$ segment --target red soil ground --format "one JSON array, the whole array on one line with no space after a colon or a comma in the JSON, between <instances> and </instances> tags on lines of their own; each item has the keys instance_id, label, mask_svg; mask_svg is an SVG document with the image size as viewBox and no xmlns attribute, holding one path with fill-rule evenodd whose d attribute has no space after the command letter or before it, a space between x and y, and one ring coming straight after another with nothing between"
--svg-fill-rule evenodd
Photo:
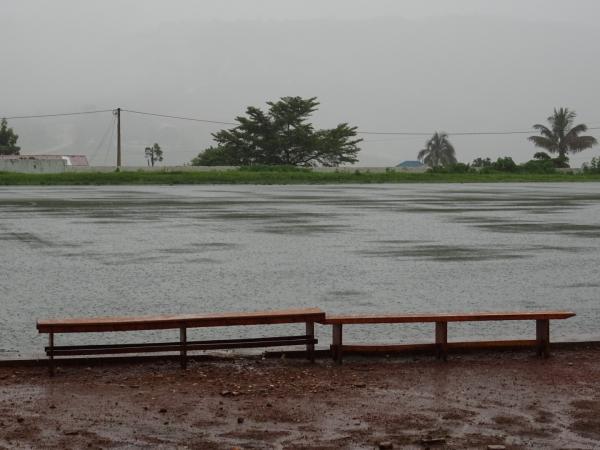
<instances>
[{"instance_id":1,"label":"red soil ground","mask_svg":"<svg viewBox=\"0 0 600 450\"><path fill-rule=\"evenodd\" d=\"M489 445L503 445L508 449L537 448L600 449L600 346L581 346L577 348L555 350L549 360L538 359L529 352L482 353L450 357L446 364L426 356L385 359L348 358L343 366L336 366L324 358L313 365L302 360L249 358L241 357L192 362L185 372L174 362L127 363L61 367L55 378L49 378L43 367L0 368L0 448L180 448L209 449L254 448L308 449L377 448L383 441L392 444L394 448L485 449Z\"/></svg>"}]
</instances>

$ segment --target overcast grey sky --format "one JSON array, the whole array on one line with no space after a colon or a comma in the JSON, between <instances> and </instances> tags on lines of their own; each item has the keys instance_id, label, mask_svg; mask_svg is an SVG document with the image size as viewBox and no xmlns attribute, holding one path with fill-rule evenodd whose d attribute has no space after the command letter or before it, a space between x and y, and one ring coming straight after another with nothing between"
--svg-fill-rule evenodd
<instances>
[{"instance_id":1,"label":"overcast grey sky","mask_svg":"<svg viewBox=\"0 0 600 450\"><path fill-rule=\"evenodd\" d=\"M317 96L322 103L314 121L319 128L346 122L368 131L472 131L525 130L549 116L553 107L566 106L578 111L578 121L600 127L600 65L598 61L600 2L591 0L428 0L413 1L303 0L229 0L209 1L105 0L101 2L82 2L78 0L2 0L0 35L3 45L0 79L0 116L122 108L227 121L242 113L247 105L259 105L286 95ZM110 113L93 116L9 121L19 134L23 153L86 153L95 164L114 163L114 139ZM123 118L125 164L143 165L143 147L157 141L164 147L167 165L186 162L210 144L214 126L125 114ZM524 162L536 151L521 135L510 136L452 137L460 160L467 162L478 156L494 158L507 155ZM405 159L414 159L426 138L422 137L365 136L360 165L394 165ZM574 167L600 154L597 147L571 159Z\"/></svg>"}]
</instances>

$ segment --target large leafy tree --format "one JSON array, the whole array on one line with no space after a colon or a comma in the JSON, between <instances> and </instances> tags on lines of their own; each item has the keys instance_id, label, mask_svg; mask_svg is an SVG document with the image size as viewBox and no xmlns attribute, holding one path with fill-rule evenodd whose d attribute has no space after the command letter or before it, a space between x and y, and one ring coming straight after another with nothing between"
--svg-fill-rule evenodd
<instances>
[{"instance_id":1,"label":"large leafy tree","mask_svg":"<svg viewBox=\"0 0 600 450\"><path fill-rule=\"evenodd\" d=\"M426 143L424 148L418 154L417 158L431 168L438 167L442 167L457 163L454 146L450 142L446 133L442 132L435 132L431 138Z\"/></svg>"},{"instance_id":2,"label":"large leafy tree","mask_svg":"<svg viewBox=\"0 0 600 450\"><path fill-rule=\"evenodd\" d=\"M18 139L18 135L14 133L13 129L8 127L7 120L3 118L0 122L0 155L19 155L20 149L16 144Z\"/></svg>"},{"instance_id":3,"label":"large leafy tree","mask_svg":"<svg viewBox=\"0 0 600 450\"><path fill-rule=\"evenodd\" d=\"M537 147L543 148L552 153L558 153L558 159L562 160L566 160L568 152L575 153L592 147L597 144L597 140L592 136L579 136L588 130L586 124L573 125L576 113L565 108L554 109L553 115L547 118L549 125L536 124L532 127L537 130L540 134L539 136L531 136L528 138Z\"/></svg>"},{"instance_id":4,"label":"large leafy tree","mask_svg":"<svg viewBox=\"0 0 600 450\"><path fill-rule=\"evenodd\" d=\"M267 102L269 108L266 112L256 107L248 107L245 116L235 117L239 124L234 128L213 133L213 137L217 145L208 148L191 161L193 165L289 165L310 167L319 165L328 166L337 166L341 164L357 162L358 145L363 139L357 138L356 128L343 123L332 129L315 130L313 126L308 120L319 104L315 97L306 99L299 97L284 97L276 102Z\"/></svg>"}]
</instances>

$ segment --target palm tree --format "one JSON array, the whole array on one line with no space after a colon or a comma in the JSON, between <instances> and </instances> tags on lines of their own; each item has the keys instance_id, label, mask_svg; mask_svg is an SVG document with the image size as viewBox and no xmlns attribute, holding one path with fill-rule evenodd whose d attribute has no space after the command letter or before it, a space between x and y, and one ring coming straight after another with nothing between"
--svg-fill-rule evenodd
<instances>
[{"instance_id":1,"label":"palm tree","mask_svg":"<svg viewBox=\"0 0 600 450\"><path fill-rule=\"evenodd\" d=\"M558 153L558 159L564 160L568 152L575 153L592 147L597 144L597 140L592 136L579 136L579 134L587 131L587 127L584 123L572 126L577 113L566 108L554 109L553 115L547 118L550 128L538 123L532 127L539 132L541 136L531 136L527 139L534 143L536 147L543 148L552 153Z\"/></svg>"},{"instance_id":2,"label":"palm tree","mask_svg":"<svg viewBox=\"0 0 600 450\"><path fill-rule=\"evenodd\" d=\"M440 166L446 166L458 163L455 154L455 150L451 143L449 142L447 133L441 132L435 132L431 138L426 143L424 148L418 154L417 158L427 165L432 168Z\"/></svg>"}]
</instances>

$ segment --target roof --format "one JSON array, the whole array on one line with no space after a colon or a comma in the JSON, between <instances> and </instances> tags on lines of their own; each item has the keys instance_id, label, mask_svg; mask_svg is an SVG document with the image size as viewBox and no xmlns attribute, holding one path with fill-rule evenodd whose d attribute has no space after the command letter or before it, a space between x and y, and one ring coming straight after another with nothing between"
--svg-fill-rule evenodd
<instances>
[{"instance_id":1,"label":"roof","mask_svg":"<svg viewBox=\"0 0 600 450\"><path fill-rule=\"evenodd\" d=\"M410 160L408 161L404 161L398 164L396 167L411 168L419 168L424 166L424 164L419 161L414 160Z\"/></svg>"}]
</instances>

